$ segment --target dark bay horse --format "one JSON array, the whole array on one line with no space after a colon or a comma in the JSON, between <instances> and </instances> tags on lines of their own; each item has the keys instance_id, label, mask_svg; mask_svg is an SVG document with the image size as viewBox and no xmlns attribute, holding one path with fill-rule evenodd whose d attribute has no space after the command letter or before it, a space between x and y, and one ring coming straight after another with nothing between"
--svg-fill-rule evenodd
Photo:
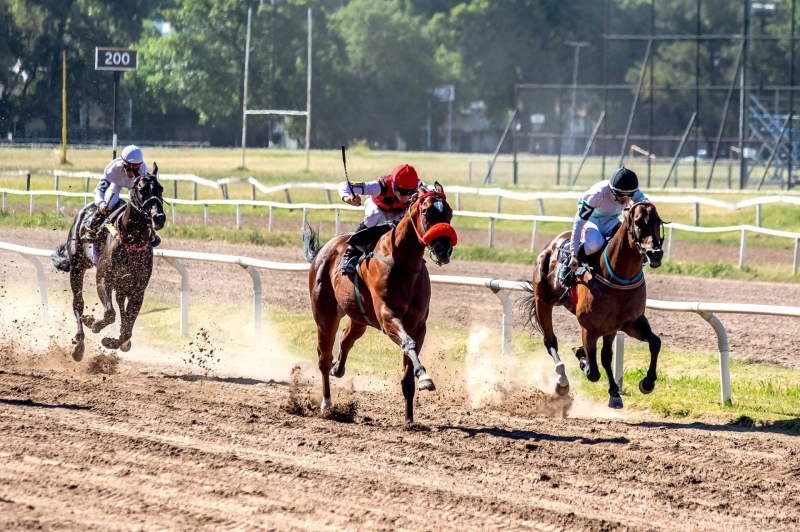
<instances>
[{"instance_id":1,"label":"dark bay horse","mask_svg":"<svg viewBox=\"0 0 800 532\"><path fill-rule=\"evenodd\" d=\"M380 330L403 350L404 373L401 384L405 402L406 422L413 422L414 377L420 390L435 390L435 385L420 361L420 353L425 338L431 293L430 279L423 257L426 246L430 249L434 261L440 265L449 263L453 247L457 242L457 236L450 223L453 213L441 186L437 181L434 191L429 192L420 187L406 214L397 225L379 239L370 258L360 261L354 275L343 275L339 268L349 235L337 236L320 248L313 231L307 226L304 232L304 255L310 263L309 284L312 312L317 326L319 367L322 377L323 398L321 408L324 413L332 405L329 376L343 377L349 350L370 326ZM332 352L339 323L345 315L349 318L343 334L337 362L333 364Z\"/></svg>"},{"instance_id":2,"label":"dark bay horse","mask_svg":"<svg viewBox=\"0 0 800 532\"><path fill-rule=\"evenodd\" d=\"M647 293L642 271L645 258L654 269L660 266L663 254L663 224L654 205L647 200L632 205L626 212L623 222L600 256L595 258L591 274L587 274L574 288L575 293L568 295L558 279L558 247L572 235L568 231L556 237L539 255L533 273L531 294L522 301L529 323L544 336L544 345L555 362L557 375L556 394L565 395L569 392L569 385L564 366L558 355L558 342L553 330L552 312L555 305L562 305L577 317L582 333L582 346L574 350L581 367L591 382L597 382L600 378L596 357L598 339L602 338L601 362L609 382L610 408L623 408L619 387L614 378L612 366L612 343L617 332L621 331L638 340L648 342L651 358L647 374L639 383L640 392L650 394L655 388L657 360L662 342L653 332L645 315Z\"/></svg>"},{"instance_id":3,"label":"dark bay horse","mask_svg":"<svg viewBox=\"0 0 800 532\"><path fill-rule=\"evenodd\" d=\"M158 167L154 164L153 173L136 178L130 191L130 199L123 211L113 222L114 230L109 230L107 236L98 238L95 244L99 246L96 280L97 291L105 312L101 321L83 313L84 307L83 291L84 273L94 266L92 258L92 243L81 242L86 229L85 221L94 213L95 206L90 204L79 212L70 230L67 242L57 247L51 257L56 269L70 273L70 283L73 294L73 310L77 323L77 333L73 341L75 345L72 352L73 360L80 361L84 356L84 324L96 334L115 321L116 314L112 302L113 291L121 314L120 338L116 339L108 337L102 339L102 343L107 349L130 350L133 326L140 310L153 267L153 251L150 243L156 231L163 227L166 219L163 209L163 188L157 179Z\"/></svg>"}]
</instances>

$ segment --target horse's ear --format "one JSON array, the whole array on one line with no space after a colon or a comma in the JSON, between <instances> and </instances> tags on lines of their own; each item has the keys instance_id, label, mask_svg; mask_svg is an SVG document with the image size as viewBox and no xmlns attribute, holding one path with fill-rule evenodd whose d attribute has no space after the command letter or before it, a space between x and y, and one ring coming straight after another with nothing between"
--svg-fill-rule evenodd
<instances>
[{"instance_id":1,"label":"horse's ear","mask_svg":"<svg viewBox=\"0 0 800 532\"><path fill-rule=\"evenodd\" d=\"M159 171L159 170L156 162L154 161L153 165L153 169L152 174L156 176L157 178Z\"/></svg>"},{"instance_id":2,"label":"horse's ear","mask_svg":"<svg viewBox=\"0 0 800 532\"><path fill-rule=\"evenodd\" d=\"M435 191L438 193L443 194L444 192L444 190L441 184L437 181L434 184Z\"/></svg>"}]
</instances>

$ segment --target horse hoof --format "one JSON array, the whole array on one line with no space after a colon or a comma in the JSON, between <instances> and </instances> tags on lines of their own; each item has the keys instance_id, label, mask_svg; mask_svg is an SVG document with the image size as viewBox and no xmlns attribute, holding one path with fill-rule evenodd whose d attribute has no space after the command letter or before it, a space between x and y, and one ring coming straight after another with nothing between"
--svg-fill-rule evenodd
<instances>
[{"instance_id":1,"label":"horse hoof","mask_svg":"<svg viewBox=\"0 0 800 532\"><path fill-rule=\"evenodd\" d=\"M79 362L83 359L85 347L82 341L75 345L72 351L72 357L74 361Z\"/></svg>"},{"instance_id":2,"label":"horse hoof","mask_svg":"<svg viewBox=\"0 0 800 532\"><path fill-rule=\"evenodd\" d=\"M330 375L335 377L338 378L342 378L345 374L345 367L344 365L337 362L332 368L330 372Z\"/></svg>"},{"instance_id":3,"label":"horse hoof","mask_svg":"<svg viewBox=\"0 0 800 532\"><path fill-rule=\"evenodd\" d=\"M84 325L88 327L92 327L95 321L93 317L89 315L84 315L82 316L81 317L81 321Z\"/></svg>"},{"instance_id":4,"label":"horse hoof","mask_svg":"<svg viewBox=\"0 0 800 532\"><path fill-rule=\"evenodd\" d=\"M566 386L562 386L557 384L555 388L555 391L558 396L565 396L569 394L570 389L570 385L568 383Z\"/></svg>"},{"instance_id":5,"label":"horse hoof","mask_svg":"<svg viewBox=\"0 0 800 532\"><path fill-rule=\"evenodd\" d=\"M100 332L103 328L103 327L100 322L94 322L91 326L91 331L96 334Z\"/></svg>"},{"instance_id":6,"label":"horse hoof","mask_svg":"<svg viewBox=\"0 0 800 532\"><path fill-rule=\"evenodd\" d=\"M615 397L611 396L609 402L609 408L616 409L622 409L623 407L623 402L621 398L619 397Z\"/></svg>"},{"instance_id":7,"label":"horse hoof","mask_svg":"<svg viewBox=\"0 0 800 532\"><path fill-rule=\"evenodd\" d=\"M124 352L128 352L131 348L132 344L130 340L127 340L120 345L120 350Z\"/></svg>"},{"instance_id":8,"label":"horse hoof","mask_svg":"<svg viewBox=\"0 0 800 532\"><path fill-rule=\"evenodd\" d=\"M119 348L121 344L121 343L118 339L110 338L107 337L102 339L101 344L108 349L110 349L114 350Z\"/></svg>"},{"instance_id":9,"label":"horse hoof","mask_svg":"<svg viewBox=\"0 0 800 532\"><path fill-rule=\"evenodd\" d=\"M655 382L651 385L648 390L646 383L646 379L642 379L639 383L639 389L641 393L646 395L652 393L655 387Z\"/></svg>"},{"instance_id":10,"label":"horse hoof","mask_svg":"<svg viewBox=\"0 0 800 532\"><path fill-rule=\"evenodd\" d=\"M590 369L589 368L589 363L587 358L584 357L579 359L579 365L580 369L587 375L588 378Z\"/></svg>"},{"instance_id":11,"label":"horse hoof","mask_svg":"<svg viewBox=\"0 0 800 532\"><path fill-rule=\"evenodd\" d=\"M428 375L424 375L419 378L417 386L418 390L425 391L435 391L436 387L432 379Z\"/></svg>"},{"instance_id":12,"label":"horse hoof","mask_svg":"<svg viewBox=\"0 0 800 532\"><path fill-rule=\"evenodd\" d=\"M330 398L323 398L323 399L320 406L321 413L324 414L331 408L332 404L332 402Z\"/></svg>"}]
</instances>

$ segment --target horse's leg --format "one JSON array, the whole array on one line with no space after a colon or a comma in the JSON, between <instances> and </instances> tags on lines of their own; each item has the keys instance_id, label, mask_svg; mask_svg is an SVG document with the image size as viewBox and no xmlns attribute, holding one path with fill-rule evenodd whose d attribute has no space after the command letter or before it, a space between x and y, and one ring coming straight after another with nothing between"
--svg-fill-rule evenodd
<instances>
[{"instance_id":1,"label":"horse's leg","mask_svg":"<svg viewBox=\"0 0 800 532\"><path fill-rule=\"evenodd\" d=\"M98 270L97 281L97 292L104 309L104 314L102 319L98 321L94 321L91 325L92 332L97 334L104 328L115 321L116 316L116 312L113 306L112 294L112 290L108 285L108 280L104 272ZM87 327L91 324L87 323Z\"/></svg>"},{"instance_id":2,"label":"horse's leg","mask_svg":"<svg viewBox=\"0 0 800 532\"><path fill-rule=\"evenodd\" d=\"M406 419L406 423L410 423L414 422L413 403L415 393L414 376L414 367L413 362L409 356L404 355L403 359L404 369L401 384L402 391L405 401ZM416 345L417 352L421 352L427 330L427 325L423 322L413 335L413 340ZM420 384L425 383L421 379ZM433 380L429 381L433 386Z\"/></svg>"},{"instance_id":3,"label":"horse's leg","mask_svg":"<svg viewBox=\"0 0 800 532\"><path fill-rule=\"evenodd\" d=\"M84 307L84 299L82 295L85 270L78 267L74 265L70 270L70 284L73 295L73 312L77 322L77 333L73 342L75 345L72 352L72 356L75 361L81 361L84 355L84 340L85 336L82 319Z\"/></svg>"},{"instance_id":4,"label":"horse's leg","mask_svg":"<svg viewBox=\"0 0 800 532\"><path fill-rule=\"evenodd\" d=\"M552 314L554 306L542 297L535 297L535 313L544 334L544 344L548 352L554 361L557 378L555 391L558 395L563 396L567 395L570 389L570 385L566 373L565 367L558 354L558 341L553 329Z\"/></svg>"},{"instance_id":5,"label":"horse's leg","mask_svg":"<svg viewBox=\"0 0 800 532\"><path fill-rule=\"evenodd\" d=\"M588 380L592 382L597 382L601 377L597 363L597 344L599 337L596 333L591 332L582 327L583 357L579 357L581 368L587 376ZM581 351L580 347L575 352L577 357Z\"/></svg>"},{"instance_id":6,"label":"horse's leg","mask_svg":"<svg viewBox=\"0 0 800 532\"><path fill-rule=\"evenodd\" d=\"M126 296L116 292L116 298L117 304L120 310L120 316L121 320L120 329L120 335L119 339L107 337L102 340L102 344L109 349L120 349L125 352L129 350L131 346L130 340L136 319L143 303L144 293L133 296L128 296L126 301Z\"/></svg>"},{"instance_id":7,"label":"horse's leg","mask_svg":"<svg viewBox=\"0 0 800 532\"><path fill-rule=\"evenodd\" d=\"M620 397L620 391L613 374L612 361L613 355L612 344L616 335L612 334L603 336L603 341L601 353L601 363L607 375L609 382L609 389L608 391L610 396L609 407L618 409L623 407L623 403Z\"/></svg>"},{"instance_id":8,"label":"horse's leg","mask_svg":"<svg viewBox=\"0 0 800 532\"><path fill-rule=\"evenodd\" d=\"M643 314L636 321L623 327L623 331L630 336L638 340L648 342L651 356L651 361L646 376L640 381L639 386L640 391L644 394L650 394L654 389L657 377L656 373L657 361L661 346L661 341L659 337L653 333L648 320Z\"/></svg>"},{"instance_id":9,"label":"horse's leg","mask_svg":"<svg viewBox=\"0 0 800 532\"><path fill-rule=\"evenodd\" d=\"M403 350L403 354L409 358L413 366L414 375L418 380L418 389L423 390L431 391L435 390L435 385L432 379L427 373L418 356L418 348L416 342L406 331L399 317L396 316L393 311L383 304L380 310L377 314L380 322L381 328L389 338Z\"/></svg>"},{"instance_id":10,"label":"horse's leg","mask_svg":"<svg viewBox=\"0 0 800 532\"><path fill-rule=\"evenodd\" d=\"M340 349L337 362L333 366L330 374L335 377L342 378L345 374L345 366L349 352L357 340L362 337L368 327L366 324L357 323L349 319L341 338Z\"/></svg>"}]
</instances>

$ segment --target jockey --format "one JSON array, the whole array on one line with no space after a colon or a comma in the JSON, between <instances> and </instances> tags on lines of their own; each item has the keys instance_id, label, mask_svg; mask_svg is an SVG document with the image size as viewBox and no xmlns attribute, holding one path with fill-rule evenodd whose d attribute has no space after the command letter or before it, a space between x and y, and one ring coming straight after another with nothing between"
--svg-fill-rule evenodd
<instances>
[{"instance_id":1,"label":"jockey","mask_svg":"<svg viewBox=\"0 0 800 532\"><path fill-rule=\"evenodd\" d=\"M87 223L87 230L83 237L83 241L93 241L97 236L98 231L103 224L107 216L118 206L120 193L123 188L130 189L133 185L135 179L143 173L148 173L148 169L144 161L142 149L134 145L130 145L123 149L120 157L110 162L104 170L104 174L94 191L94 203L97 208L93 216ZM153 241L153 247L157 246L161 240L156 234Z\"/></svg>"},{"instance_id":2,"label":"jockey","mask_svg":"<svg viewBox=\"0 0 800 532\"><path fill-rule=\"evenodd\" d=\"M339 183L337 189L340 196L344 202L354 206L361 206L360 194L367 195L364 221L357 227L356 232L382 224L399 221L403 216L408 208L412 198L420 186L427 188L425 184L419 180L417 173L413 166L407 164L403 164L396 167L390 175L384 176L377 180L352 184L347 181ZM349 245L343 257L341 267L342 273L354 273L360 252L356 247Z\"/></svg>"},{"instance_id":3,"label":"jockey","mask_svg":"<svg viewBox=\"0 0 800 532\"><path fill-rule=\"evenodd\" d=\"M602 250L606 243L606 238L612 235L620 224L619 215L631 202L636 203L647 199L639 189L638 177L632 170L622 167L614 172L610 180L599 181L588 190L578 204L571 237L572 249L571 259L568 265L562 265L558 275L563 286L569 286L574 280L573 272L579 267L579 262L585 262L589 256Z\"/></svg>"}]
</instances>

